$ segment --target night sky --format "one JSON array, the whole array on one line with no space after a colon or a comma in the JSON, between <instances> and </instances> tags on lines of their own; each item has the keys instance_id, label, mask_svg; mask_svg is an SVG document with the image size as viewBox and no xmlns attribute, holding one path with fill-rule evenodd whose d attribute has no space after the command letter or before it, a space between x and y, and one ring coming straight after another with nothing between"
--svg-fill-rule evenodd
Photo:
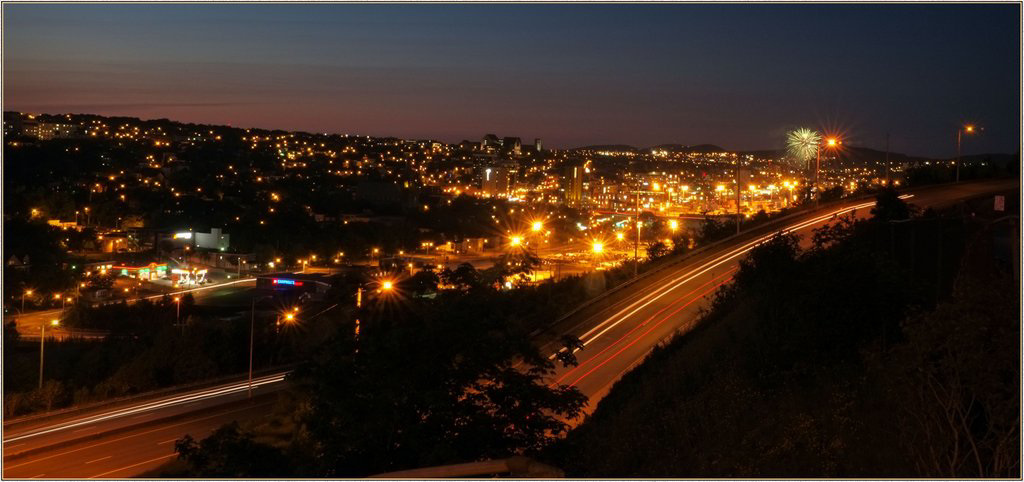
<instances>
[{"instance_id":1,"label":"night sky","mask_svg":"<svg viewBox=\"0 0 1024 482\"><path fill-rule=\"evenodd\" d=\"M964 143L964 152L1017 152L1020 141L1020 14L1018 5L421 5L7 5L3 5L4 109L39 113L93 113L268 128L454 141L479 138L485 133L543 139L549 148L618 143L638 145L711 143L738 150L782 147L786 129L801 126L840 131L848 144L882 148L888 130L893 151L937 157L954 156L956 127L964 120L984 126L986 132Z\"/></svg>"}]
</instances>

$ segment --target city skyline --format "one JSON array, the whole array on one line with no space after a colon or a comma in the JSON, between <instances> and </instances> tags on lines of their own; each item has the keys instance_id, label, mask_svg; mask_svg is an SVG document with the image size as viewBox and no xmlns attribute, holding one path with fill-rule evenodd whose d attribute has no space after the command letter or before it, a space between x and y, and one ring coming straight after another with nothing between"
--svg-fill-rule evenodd
<instances>
[{"instance_id":1,"label":"city skyline","mask_svg":"<svg viewBox=\"0 0 1024 482\"><path fill-rule=\"evenodd\" d=\"M458 141L492 131L543 139L550 147L569 148L595 144L716 144L730 150L780 149L787 129L805 127L838 131L852 144L884 150L888 131L891 151L938 158L952 158L959 122L975 122L986 130L963 145L965 153L1014 152L1019 144L1017 56L1013 49L1017 6L667 5L620 6L324 5L120 5L5 5L5 109L30 112L91 113L274 129ZM945 33L965 24L986 29L986 38L950 36Z\"/></svg>"}]
</instances>

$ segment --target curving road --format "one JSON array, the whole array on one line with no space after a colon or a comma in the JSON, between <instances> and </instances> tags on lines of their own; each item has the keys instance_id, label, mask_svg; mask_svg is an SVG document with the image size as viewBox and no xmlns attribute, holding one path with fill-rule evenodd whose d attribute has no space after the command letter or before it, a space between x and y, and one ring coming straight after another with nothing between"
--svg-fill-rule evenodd
<instances>
[{"instance_id":1,"label":"curving road","mask_svg":"<svg viewBox=\"0 0 1024 482\"><path fill-rule=\"evenodd\" d=\"M866 200L859 202L847 202L795 217L782 224L782 228L755 229L748 233L640 280L613 296L614 300L580 315L568 331L582 341L584 348L575 352L579 365L572 367L560 367L551 382L576 386L590 398L590 411L623 374L642 361L655 346L692 327L701 309L706 307L718 287L729 282L738 268L739 262L752 248L780 231L793 232L803 236L805 246L809 244L810 232L837 216L852 213L859 218L869 217L874 200ZM901 196L907 201L918 206L939 208L989 193L1019 190L1019 180L1006 180L938 186L914 190ZM558 346L552 343L546 346L553 353Z\"/></svg>"},{"instance_id":2,"label":"curving road","mask_svg":"<svg viewBox=\"0 0 1024 482\"><path fill-rule=\"evenodd\" d=\"M275 392L286 388L283 372L257 378L253 400L247 398L247 383L240 381L158 397L129 401L71 413L4 423L4 478L128 478L159 466L174 457L173 442L187 433L199 439L226 422L256 418L268 412ZM574 385L591 398L591 409L626 371L642 361L650 350L674 334L689 329L716 289L730 280L741 258L754 246L776 233L778 228L754 230L641 279L567 321L567 331L579 337L586 346L576 354L579 366L559 369L550 382ZM907 200L920 206L940 207L988 193L1019 190L1017 179L931 187L911 192ZM855 211L857 216L867 216L874 201L848 202L793 217L782 224L784 230L805 235L839 214ZM549 344L544 348L554 353L555 345Z\"/></svg>"}]
</instances>

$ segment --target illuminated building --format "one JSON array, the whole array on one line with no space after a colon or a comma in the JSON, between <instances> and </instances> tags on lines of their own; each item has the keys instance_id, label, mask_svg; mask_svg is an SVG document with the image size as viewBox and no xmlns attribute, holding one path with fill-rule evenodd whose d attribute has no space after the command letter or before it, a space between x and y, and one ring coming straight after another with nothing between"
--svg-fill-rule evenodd
<instances>
[{"instance_id":1,"label":"illuminated building","mask_svg":"<svg viewBox=\"0 0 1024 482\"><path fill-rule=\"evenodd\" d=\"M563 180L563 187L565 195L565 201L566 205L576 208L580 207L582 203L583 197L584 170L583 166L575 165L565 169Z\"/></svg>"}]
</instances>

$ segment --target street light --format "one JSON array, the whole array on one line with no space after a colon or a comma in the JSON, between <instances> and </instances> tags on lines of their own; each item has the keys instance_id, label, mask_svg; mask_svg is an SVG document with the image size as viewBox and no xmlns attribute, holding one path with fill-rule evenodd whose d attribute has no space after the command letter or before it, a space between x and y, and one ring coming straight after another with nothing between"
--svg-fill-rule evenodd
<instances>
[{"instance_id":1,"label":"street light","mask_svg":"<svg viewBox=\"0 0 1024 482\"><path fill-rule=\"evenodd\" d=\"M534 221L531 227L532 231L537 232L541 231L543 228L543 222L541 221Z\"/></svg>"},{"instance_id":2,"label":"street light","mask_svg":"<svg viewBox=\"0 0 1024 482\"><path fill-rule=\"evenodd\" d=\"M815 188L817 191L817 195L815 198L815 202L816 206L820 203L821 191L819 180L819 176L821 156L821 143L817 143L816 154L815 175L814 180L815 184ZM834 137L830 137L825 140L825 146L834 149L843 143Z\"/></svg>"},{"instance_id":3,"label":"street light","mask_svg":"<svg viewBox=\"0 0 1024 482\"><path fill-rule=\"evenodd\" d=\"M33 290L29 289L24 291L23 291L21 299L21 312L24 313L24 307L25 297L28 296L32 296L33 292Z\"/></svg>"},{"instance_id":4,"label":"street light","mask_svg":"<svg viewBox=\"0 0 1024 482\"><path fill-rule=\"evenodd\" d=\"M960 178L960 169L961 147L961 137L963 133L973 134L976 129L974 125L965 125L958 129L957 134L957 155L955 163L956 167L956 182L959 182Z\"/></svg>"},{"instance_id":5,"label":"street light","mask_svg":"<svg viewBox=\"0 0 1024 482\"><path fill-rule=\"evenodd\" d=\"M669 226L670 230L674 232L678 230L679 224L678 226L678 221L674 219L673 219L669 221Z\"/></svg>"},{"instance_id":6,"label":"street light","mask_svg":"<svg viewBox=\"0 0 1024 482\"><path fill-rule=\"evenodd\" d=\"M510 242L509 242L511 246L520 246L522 242L522 237L518 236L513 236L510 238Z\"/></svg>"},{"instance_id":7,"label":"street light","mask_svg":"<svg viewBox=\"0 0 1024 482\"><path fill-rule=\"evenodd\" d=\"M173 299L176 304L176 325L180 325L180 304L181 298L177 296L173 298Z\"/></svg>"},{"instance_id":8,"label":"street light","mask_svg":"<svg viewBox=\"0 0 1024 482\"><path fill-rule=\"evenodd\" d=\"M384 281L381 283L381 287L382 291L387 292L391 291L393 288L393 282L391 281Z\"/></svg>"},{"instance_id":9,"label":"street light","mask_svg":"<svg viewBox=\"0 0 1024 482\"><path fill-rule=\"evenodd\" d=\"M601 242L596 241L592 243L592 250L595 254L599 254L603 252L603 243Z\"/></svg>"},{"instance_id":10,"label":"street light","mask_svg":"<svg viewBox=\"0 0 1024 482\"><path fill-rule=\"evenodd\" d=\"M45 331L46 323L40 323L41 332L40 341L40 351L39 374L38 387L41 389L43 385L44 361L44 353ZM54 328L59 325L59 319L52 319L50 323Z\"/></svg>"}]
</instances>

